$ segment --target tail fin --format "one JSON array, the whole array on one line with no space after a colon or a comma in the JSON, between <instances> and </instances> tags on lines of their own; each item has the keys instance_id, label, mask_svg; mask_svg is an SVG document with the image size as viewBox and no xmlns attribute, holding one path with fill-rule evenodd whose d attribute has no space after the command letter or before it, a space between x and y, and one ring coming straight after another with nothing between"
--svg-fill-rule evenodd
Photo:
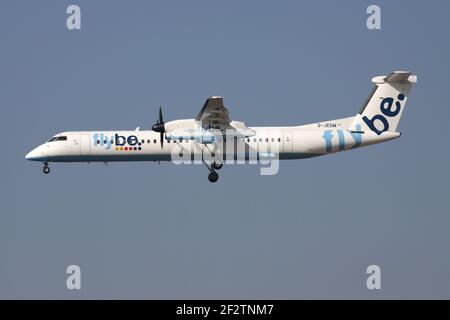
<instances>
[{"instance_id":1,"label":"tail fin","mask_svg":"<svg viewBox=\"0 0 450 320\"><path fill-rule=\"evenodd\" d=\"M376 84L359 113L355 117L352 124L352 130L361 131L371 130L379 135L386 131L396 131L398 124L407 100L409 92L413 83L417 82L417 76L405 71L395 71L387 76L378 76L371 80Z\"/></svg>"}]
</instances>

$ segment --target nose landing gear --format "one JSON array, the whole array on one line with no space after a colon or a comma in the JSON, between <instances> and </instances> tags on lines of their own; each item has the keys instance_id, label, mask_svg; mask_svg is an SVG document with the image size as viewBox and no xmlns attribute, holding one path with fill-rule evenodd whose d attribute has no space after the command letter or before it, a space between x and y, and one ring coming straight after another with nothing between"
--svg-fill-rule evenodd
<instances>
[{"instance_id":1,"label":"nose landing gear","mask_svg":"<svg viewBox=\"0 0 450 320\"><path fill-rule=\"evenodd\" d=\"M47 162L45 162L43 168L43 173L45 174L49 174L50 172L50 167L49 167Z\"/></svg>"}]
</instances>

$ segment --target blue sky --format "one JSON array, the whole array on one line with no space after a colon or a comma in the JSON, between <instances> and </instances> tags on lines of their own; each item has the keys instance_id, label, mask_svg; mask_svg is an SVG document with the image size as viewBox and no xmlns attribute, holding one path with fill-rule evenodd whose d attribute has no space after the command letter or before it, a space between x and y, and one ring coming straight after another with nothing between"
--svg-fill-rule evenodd
<instances>
[{"instance_id":1,"label":"blue sky","mask_svg":"<svg viewBox=\"0 0 450 320\"><path fill-rule=\"evenodd\" d=\"M448 98L450 7L449 1L189 1L1 1L0 6L0 71L0 130L3 140L2 157L0 245L0 298L450 298L450 232L449 197ZM315 159L281 162L279 175L261 177L256 166L231 166L222 168L220 182L209 184L206 167L147 163L125 164L53 164L51 174L44 177L39 164L25 161L24 154L57 132L72 130L98 130L148 128L155 122L159 105L163 106L166 120L195 117L209 95L223 95L231 117L250 125L294 125L355 115L370 92L372 76L387 74L393 70L411 70L419 76L399 125L403 137L387 143ZM77 292L65 289L66 267L72 263L81 266L83 289ZM369 291L366 287L366 266L377 263L382 269L382 291ZM382 8L382 30L371 31L366 28L366 7L374 2ZM69 32L66 27L66 6L77 3L81 8L82 30Z\"/></svg>"}]
</instances>

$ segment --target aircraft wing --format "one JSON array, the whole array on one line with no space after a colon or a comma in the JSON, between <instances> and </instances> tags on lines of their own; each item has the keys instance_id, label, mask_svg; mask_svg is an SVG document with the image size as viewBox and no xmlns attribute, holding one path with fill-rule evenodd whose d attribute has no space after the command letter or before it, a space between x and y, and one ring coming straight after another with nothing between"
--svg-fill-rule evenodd
<instances>
[{"instance_id":1,"label":"aircraft wing","mask_svg":"<svg viewBox=\"0 0 450 320\"><path fill-rule=\"evenodd\" d=\"M243 122L233 121L230 120L229 113L226 107L224 106L223 97L217 96L212 96L206 100L201 110L195 119L195 120L199 122L203 128L215 128L218 126L223 130L231 130L227 133L233 132L230 134L237 136L246 137L255 135L255 131L247 127Z\"/></svg>"},{"instance_id":2,"label":"aircraft wing","mask_svg":"<svg viewBox=\"0 0 450 320\"><path fill-rule=\"evenodd\" d=\"M207 99L203 106L201 110L195 119L197 121L201 122L203 127L211 125L211 126L216 125L220 125L224 127L228 127L231 121L229 117L229 113L223 102L223 97L214 96Z\"/></svg>"}]
</instances>

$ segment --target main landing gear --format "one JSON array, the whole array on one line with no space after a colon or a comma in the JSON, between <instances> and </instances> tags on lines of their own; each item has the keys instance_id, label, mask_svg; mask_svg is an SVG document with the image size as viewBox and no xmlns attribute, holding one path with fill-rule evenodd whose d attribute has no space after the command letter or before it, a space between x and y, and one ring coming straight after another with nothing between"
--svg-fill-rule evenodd
<instances>
[{"instance_id":1,"label":"main landing gear","mask_svg":"<svg viewBox=\"0 0 450 320\"><path fill-rule=\"evenodd\" d=\"M208 180L212 183L218 181L219 177L218 172L217 174L216 170L220 170L222 168L223 164L219 164L215 162L213 162L210 166L205 162L203 160L203 162L210 172L208 175Z\"/></svg>"},{"instance_id":2,"label":"main landing gear","mask_svg":"<svg viewBox=\"0 0 450 320\"><path fill-rule=\"evenodd\" d=\"M212 171L211 171L208 176L208 180L213 183L217 181L219 177L217 173L218 172Z\"/></svg>"},{"instance_id":3,"label":"main landing gear","mask_svg":"<svg viewBox=\"0 0 450 320\"><path fill-rule=\"evenodd\" d=\"M219 163L213 162L212 167L214 168L212 169L219 170L223 167L223 163Z\"/></svg>"},{"instance_id":4,"label":"main landing gear","mask_svg":"<svg viewBox=\"0 0 450 320\"><path fill-rule=\"evenodd\" d=\"M218 172L217 174L216 170L220 170L223 166L223 162L217 162L213 160L208 161L209 165L205 161L204 157L204 153L202 153L202 161L208 169L210 172L208 175L208 180L212 183L214 183L218 181L219 177ZM214 150L210 151L208 147L205 143L206 150L207 148L211 154L211 157L214 158L215 156L215 152Z\"/></svg>"},{"instance_id":5,"label":"main landing gear","mask_svg":"<svg viewBox=\"0 0 450 320\"><path fill-rule=\"evenodd\" d=\"M49 174L50 172L50 167L49 167L47 162L44 162L43 171L44 174Z\"/></svg>"},{"instance_id":6,"label":"main landing gear","mask_svg":"<svg viewBox=\"0 0 450 320\"><path fill-rule=\"evenodd\" d=\"M219 163L213 162L210 169L208 166L207 166L210 171L210 172L208 176L208 180L213 183L217 181L219 177L217 172L216 171L216 170L220 170L223 167L223 163Z\"/></svg>"}]
</instances>

